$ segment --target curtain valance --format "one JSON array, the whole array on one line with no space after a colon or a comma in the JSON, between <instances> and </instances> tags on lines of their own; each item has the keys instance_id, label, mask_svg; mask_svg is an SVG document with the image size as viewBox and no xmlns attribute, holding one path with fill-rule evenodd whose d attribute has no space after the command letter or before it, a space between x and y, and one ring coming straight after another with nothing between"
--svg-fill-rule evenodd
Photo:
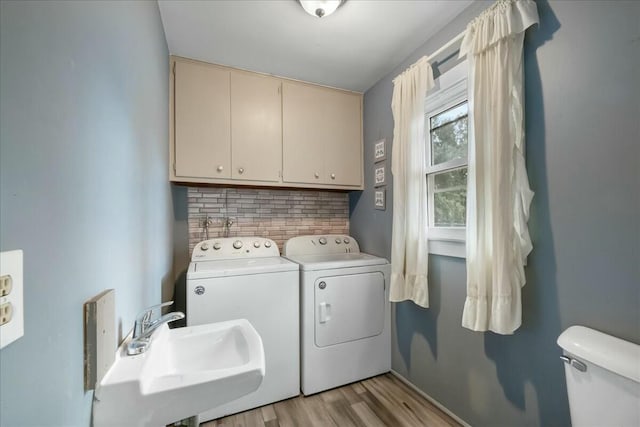
<instances>
[{"instance_id":1,"label":"curtain valance","mask_svg":"<svg viewBox=\"0 0 640 427\"><path fill-rule=\"evenodd\" d=\"M536 3L532 0L500 0L481 13L481 14L468 24L465 35L462 41L459 56L474 55L479 53L494 45L500 40L510 36L522 33L529 27L534 24L538 23L538 15Z\"/></svg>"}]
</instances>

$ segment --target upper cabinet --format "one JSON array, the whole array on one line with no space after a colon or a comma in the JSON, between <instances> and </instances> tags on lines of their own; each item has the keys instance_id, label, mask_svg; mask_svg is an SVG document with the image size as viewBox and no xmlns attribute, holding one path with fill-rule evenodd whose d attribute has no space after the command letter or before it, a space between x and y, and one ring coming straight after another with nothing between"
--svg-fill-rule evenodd
<instances>
[{"instance_id":1,"label":"upper cabinet","mask_svg":"<svg viewBox=\"0 0 640 427\"><path fill-rule=\"evenodd\" d=\"M170 173L172 181L221 184L345 189L362 189L362 94L335 89L179 58L172 58L171 95L171 162Z\"/></svg>"},{"instance_id":2,"label":"upper cabinet","mask_svg":"<svg viewBox=\"0 0 640 427\"><path fill-rule=\"evenodd\" d=\"M232 140L231 155L233 167L231 175L233 179L276 182L280 181L282 158L281 152L282 138L281 83L279 79L257 74L235 71L231 71L231 130Z\"/></svg>"},{"instance_id":3,"label":"upper cabinet","mask_svg":"<svg viewBox=\"0 0 640 427\"><path fill-rule=\"evenodd\" d=\"M283 82L283 181L287 183L295 183L348 186L362 186L362 157L361 114L362 97L358 94L297 82Z\"/></svg>"},{"instance_id":4,"label":"upper cabinet","mask_svg":"<svg viewBox=\"0 0 640 427\"><path fill-rule=\"evenodd\" d=\"M174 70L175 86L174 104L175 148L175 176L189 178L231 178L231 168L230 87L230 70L189 62L176 62Z\"/></svg>"}]
</instances>

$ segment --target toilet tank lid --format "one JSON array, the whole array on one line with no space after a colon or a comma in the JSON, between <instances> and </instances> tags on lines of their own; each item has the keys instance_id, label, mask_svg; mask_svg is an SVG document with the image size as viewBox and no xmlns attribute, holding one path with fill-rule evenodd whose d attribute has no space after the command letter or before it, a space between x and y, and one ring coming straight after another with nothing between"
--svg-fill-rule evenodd
<instances>
[{"instance_id":1,"label":"toilet tank lid","mask_svg":"<svg viewBox=\"0 0 640 427\"><path fill-rule=\"evenodd\" d=\"M566 351L571 354L636 382L640 382L640 345L629 342L583 326L571 326L560 335L557 341L558 345Z\"/></svg>"}]
</instances>

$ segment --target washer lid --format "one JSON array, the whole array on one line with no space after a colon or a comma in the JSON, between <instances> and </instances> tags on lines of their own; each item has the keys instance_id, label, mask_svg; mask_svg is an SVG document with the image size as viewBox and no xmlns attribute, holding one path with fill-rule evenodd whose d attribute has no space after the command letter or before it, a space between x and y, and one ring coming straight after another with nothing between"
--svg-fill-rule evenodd
<instances>
[{"instance_id":1,"label":"washer lid","mask_svg":"<svg viewBox=\"0 0 640 427\"><path fill-rule=\"evenodd\" d=\"M281 257L269 257L265 258L236 259L230 260L191 262L187 275L187 279L199 279L217 277L257 274L290 271L298 271L298 265Z\"/></svg>"},{"instance_id":2,"label":"washer lid","mask_svg":"<svg viewBox=\"0 0 640 427\"><path fill-rule=\"evenodd\" d=\"M364 253L342 253L340 254L308 255L289 256L287 258L299 264L302 271L309 271L331 269L389 264L386 259Z\"/></svg>"}]
</instances>

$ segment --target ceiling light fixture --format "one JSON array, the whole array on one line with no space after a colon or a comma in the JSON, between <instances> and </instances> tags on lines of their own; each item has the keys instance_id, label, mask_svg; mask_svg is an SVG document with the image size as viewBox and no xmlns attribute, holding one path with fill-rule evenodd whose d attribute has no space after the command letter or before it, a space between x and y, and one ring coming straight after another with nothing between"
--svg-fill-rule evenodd
<instances>
[{"instance_id":1,"label":"ceiling light fixture","mask_svg":"<svg viewBox=\"0 0 640 427\"><path fill-rule=\"evenodd\" d=\"M313 16L320 18L328 16L341 6L347 0L299 0L300 4L306 12Z\"/></svg>"}]
</instances>

